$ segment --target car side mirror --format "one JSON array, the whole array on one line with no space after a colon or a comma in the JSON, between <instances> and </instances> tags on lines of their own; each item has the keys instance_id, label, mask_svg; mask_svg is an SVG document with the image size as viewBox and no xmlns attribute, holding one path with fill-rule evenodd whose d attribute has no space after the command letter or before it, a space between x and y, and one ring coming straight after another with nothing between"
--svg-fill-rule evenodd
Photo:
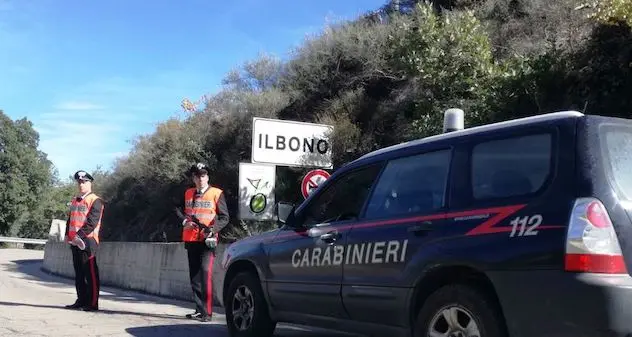
<instances>
[{"instance_id":1,"label":"car side mirror","mask_svg":"<svg viewBox=\"0 0 632 337\"><path fill-rule=\"evenodd\" d=\"M279 223L279 226L284 225L290 223L293 218L293 217L295 206L294 204L286 202L279 202L277 205L276 209L276 213L277 219Z\"/></svg>"}]
</instances>

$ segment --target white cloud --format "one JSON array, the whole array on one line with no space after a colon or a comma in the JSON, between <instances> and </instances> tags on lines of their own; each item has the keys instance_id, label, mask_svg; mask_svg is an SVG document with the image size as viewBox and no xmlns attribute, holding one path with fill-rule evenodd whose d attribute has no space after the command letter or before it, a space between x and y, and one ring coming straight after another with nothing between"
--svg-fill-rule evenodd
<instances>
[{"instance_id":1,"label":"white cloud","mask_svg":"<svg viewBox=\"0 0 632 337\"><path fill-rule=\"evenodd\" d=\"M127 154L131 145L129 141L139 135L154 132L156 124L172 116L180 110L181 99L188 97L196 98L215 89L211 85L205 86L206 79L195 72L172 71L159 73L151 78L135 79L120 77L110 77L86 83L73 90L63 92L49 111L40 114L33 119L35 128L40 133L40 147L55 165L61 177L65 178L79 169L92 170L99 165L108 170L116 158Z\"/></svg>"},{"instance_id":2,"label":"white cloud","mask_svg":"<svg viewBox=\"0 0 632 337\"><path fill-rule=\"evenodd\" d=\"M121 134L122 128L121 124L104 122L104 116L97 116L89 117L80 113L74 114L58 114L53 113L39 116L35 128L41 136L40 149L48 154L49 159L54 163L62 178L66 177L73 172L79 169L91 170L100 164L107 165L111 160L109 145L119 143L117 137Z\"/></svg>"},{"instance_id":3,"label":"white cloud","mask_svg":"<svg viewBox=\"0 0 632 337\"><path fill-rule=\"evenodd\" d=\"M105 155L103 156L114 159L127 156L128 154L128 152L120 151L119 152L115 152L103 154Z\"/></svg>"},{"instance_id":4,"label":"white cloud","mask_svg":"<svg viewBox=\"0 0 632 337\"><path fill-rule=\"evenodd\" d=\"M89 111L94 110L99 110L103 109L103 106L95 104L89 102L77 101L68 101L57 104L55 107L56 110L85 110Z\"/></svg>"},{"instance_id":5,"label":"white cloud","mask_svg":"<svg viewBox=\"0 0 632 337\"><path fill-rule=\"evenodd\" d=\"M114 159L125 150L127 140L133 136L129 132L138 121L138 116L126 112L94 101L78 99L74 100L63 100L53 106L49 112L39 114L34 120L34 126L40 135L40 149L46 153L57 169L62 179L67 177L78 169L93 170L100 165L107 169Z\"/></svg>"}]
</instances>

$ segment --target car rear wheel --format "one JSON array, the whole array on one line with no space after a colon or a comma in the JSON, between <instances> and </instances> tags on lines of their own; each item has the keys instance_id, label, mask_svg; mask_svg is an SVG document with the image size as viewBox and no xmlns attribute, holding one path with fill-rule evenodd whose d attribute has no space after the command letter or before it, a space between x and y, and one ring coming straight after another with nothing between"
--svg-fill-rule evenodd
<instances>
[{"instance_id":1,"label":"car rear wheel","mask_svg":"<svg viewBox=\"0 0 632 337\"><path fill-rule=\"evenodd\" d=\"M449 285L441 288L431 295L425 302L418 314L414 326L414 337L507 337L502 317L497 307L484 292L474 287L463 285Z\"/></svg>"},{"instance_id":2,"label":"car rear wheel","mask_svg":"<svg viewBox=\"0 0 632 337\"><path fill-rule=\"evenodd\" d=\"M266 337L272 336L276 326L276 322L273 322L269 316L268 307L259 282L256 277L247 272L242 272L234 277L230 284L225 302L225 306L227 325L230 337L253 337L257 336Z\"/></svg>"}]
</instances>

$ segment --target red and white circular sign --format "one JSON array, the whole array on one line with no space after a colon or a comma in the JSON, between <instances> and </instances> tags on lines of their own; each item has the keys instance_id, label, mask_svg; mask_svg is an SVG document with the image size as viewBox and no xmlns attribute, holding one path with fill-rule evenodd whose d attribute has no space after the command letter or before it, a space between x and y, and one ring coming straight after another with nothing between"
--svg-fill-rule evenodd
<instances>
[{"instance_id":1,"label":"red and white circular sign","mask_svg":"<svg viewBox=\"0 0 632 337\"><path fill-rule=\"evenodd\" d=\"M330 174L326 171L320 169L316 169L309 172L305 175L302 181L301 186L301 191L304 198L307 198L312 191L314 190L321 184L330 177Z\"/></svg>"}]
</instances>

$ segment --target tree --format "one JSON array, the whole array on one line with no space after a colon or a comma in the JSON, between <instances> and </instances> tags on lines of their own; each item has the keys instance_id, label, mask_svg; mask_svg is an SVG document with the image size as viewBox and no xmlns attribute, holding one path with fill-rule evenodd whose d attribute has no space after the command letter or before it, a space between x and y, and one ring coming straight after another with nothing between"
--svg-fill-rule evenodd
<instances>
[{"instance_id":1,"label":"tree","mask_svg":"<svg viewBox=\"0 0 632 337\"><path fill-rule=\"evenodd\" d=\"M627 25L628 27L632 27L632 0L593 0L588 3L583 4L580 8L592 8L592 10L588 16L588 17L597 21L598 23L610 25Z\"/></svg>"},{"instance_id":2,"label":"tree","mask_svg":"<svg viewBox=\"0 0 632 337\"><path fill-rule=\"evenodd\" d=\"M0 110L0 142L3 146L3 150L0 154L0 235L15 235L23 225L30 226L41 209L41 205L52 185L51 163L47 158L46 154L38 150L39 140L39 135L33 128L32 123L26 119L12 120Z\"/></svg>"},{"instance_id":3,"label":"tree","mask_svg":"<svg viewBox=\"0 0 632 337\"><path fill-rule=\"evenodd\" d=\"M45 239L48 235L51 220L56 219L66 220L69 208L68 205L73 195L76 195L76 185L67 181L66 183L55 183L46 191L41 196L39 206L32 209L26 223L19 228L18 233L19 237Z\"/></svg>"}]
</instances>

